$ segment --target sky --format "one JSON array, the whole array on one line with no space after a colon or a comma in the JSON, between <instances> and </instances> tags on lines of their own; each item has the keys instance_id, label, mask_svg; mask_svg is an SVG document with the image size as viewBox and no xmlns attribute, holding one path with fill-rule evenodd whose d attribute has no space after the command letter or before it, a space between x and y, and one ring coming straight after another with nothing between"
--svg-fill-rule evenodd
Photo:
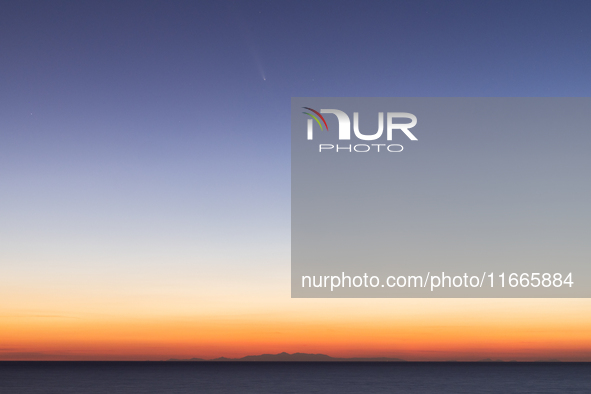
<instances>
[{"instance_id":1,"label":"sky","mask_svg":"<svg viewBox=\"0 0 591 394\"><path fill-rule=\"evenodd\" d=\"M232 357L285 351L329 354L335 356L391 356L410 360L553 359L591 361L591 301L584 299L548 300L290 299L290 97L489 97L557 97L588 96L591 86L591 34L589 1L246 1L101 1L10 1L0 5L0 338L0 359L121 360Z\"/></svg>"}]
</instances>

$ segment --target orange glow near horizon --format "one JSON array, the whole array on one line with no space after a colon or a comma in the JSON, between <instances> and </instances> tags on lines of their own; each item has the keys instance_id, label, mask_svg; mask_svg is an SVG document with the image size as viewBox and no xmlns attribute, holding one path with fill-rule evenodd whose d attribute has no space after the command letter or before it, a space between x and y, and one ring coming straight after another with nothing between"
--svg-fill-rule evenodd
<instances>
[{"instance_id":1,"label":"orange glow near horizon","mask_svg":"<svg viewBox=\"0 0 591 394\"><path fill-rule=\"evenodd\" d=\"M157 316L127 314L111 315L60 314L4 315L0 329L0 360L165 360L171 358L216 358L221 356L233 358L266 353L321 353L336 357L394 357L412 361L441 361L448 360L473 361L488 358L493 359L525 361L556 359L563 361L591 361L591 302L587 300L474 300L302 300L294 299L281 302L291 308L268 305L262 309L253 307L240 313L229 311L224 315L224 305L219 306L221 312L197 315Z\"/></svg>"}]
</instances>

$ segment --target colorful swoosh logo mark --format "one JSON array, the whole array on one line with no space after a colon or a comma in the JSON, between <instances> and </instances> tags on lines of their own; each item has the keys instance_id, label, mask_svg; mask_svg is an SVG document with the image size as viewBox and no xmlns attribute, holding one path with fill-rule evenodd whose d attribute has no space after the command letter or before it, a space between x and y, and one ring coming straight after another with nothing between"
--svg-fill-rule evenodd
<instances>
[{"instance_id":1,"label":"colorful swoosh logo mark","mask_svg":"<svg viewBox=\"0 0 591 394\"><path fill-rule=\"evenodd\" d=\"M303 108L311 111L315 114L319 116L322 120L328 132L328 127L326 122L323 116L317 111L311 108L307 107L301 107ZM322 129L323 129L322 125L317 117L312 114L307 112L303 112L303 113L308 115L315 119L321 128Z\"/></svg>"}]
</instances>

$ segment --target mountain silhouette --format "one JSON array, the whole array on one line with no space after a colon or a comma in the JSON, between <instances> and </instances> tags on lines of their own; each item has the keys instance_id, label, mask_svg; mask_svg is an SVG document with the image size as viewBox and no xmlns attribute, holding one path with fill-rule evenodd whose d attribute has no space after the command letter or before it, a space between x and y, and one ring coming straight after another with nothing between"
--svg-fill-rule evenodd
<instances>
[{"instance_id":1,"label":"mountain silhouette","mask_svg":"<svg viewBox=\"0 0 591 394\"><path fill-rule=\"evenodd\" d=\"M360 357L350 358L341 358L333 357L323 354L295 353L291 354L283 352L278 354L267 354L246 356L241 358L229 358L223 357L207 360L199 358L183 359L170 359L167 361L184 361L189 362L193 361L228 362L399 362L406 361L398 358L379 357L365 358Z\"/></svg>"}]
</instances>

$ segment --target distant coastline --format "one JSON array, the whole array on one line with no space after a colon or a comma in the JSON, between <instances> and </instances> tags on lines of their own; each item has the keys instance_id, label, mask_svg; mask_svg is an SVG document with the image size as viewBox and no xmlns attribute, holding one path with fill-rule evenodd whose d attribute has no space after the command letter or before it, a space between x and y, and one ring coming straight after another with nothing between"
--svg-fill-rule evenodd
<instances>
[{"instance_id":1,"label":"distant coastline","mask_svg":"<svg viewBox=\"0 0 591 394\"><path fill-rule=\"evenodd\" d=\"M182 359L177 359L173 358L165 361L188 362L404 362L408 360L396 358L381 357L363 358L358 357L352 358L341 358L333 357L323 354L294 353L290 354L286 352L283 352L278 354L267 354L246 356L241 358L231 358L221 357L209 360L200 358Z\"/></svg>"},{"instance_id":2,"label":"distant coastline","mask_svg":"<svg viewBox=\"0 0 591 394\"><path fill-rule=\"evenodd\" d=\"M278 354L272 354L252 355L239 358L231 358L221 357L213 359L194 358L188 359L180 359L172 358L165 361L173 362L413 362L411 361L398 358L380 357L362 357L344 358L334 357L324 354L292 353L283 352ZM467 362L497 363L498 362L519 362L515 360L505 361L499 359L495 360L487 358L481 360ZM527 362L562 362L557 359L529 361ZM456 360L447 360L442 362L463 362Z\"/></svg>"}]
</instances>

